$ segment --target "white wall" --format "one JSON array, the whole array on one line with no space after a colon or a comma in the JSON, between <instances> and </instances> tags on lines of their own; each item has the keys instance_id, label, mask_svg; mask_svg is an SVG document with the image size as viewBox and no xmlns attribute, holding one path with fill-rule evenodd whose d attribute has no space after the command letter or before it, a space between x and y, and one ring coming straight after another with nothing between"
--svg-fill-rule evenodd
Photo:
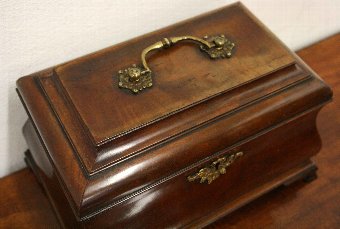
<instances>
[{"instance_id":1,"label":"white wall","mask_svg":"<svg viewBox=\"0 0 340 229\"><path fill-rule=\"evenodd\" d=\"M24 167L23 156L26 145L21 133L21 128L27 116L15 92L15 81L19 77L83 55L173 23L228 4L235 1L227 0L133 0L126 1L118 0L17 0L13 1L5 0L0 0L0 127L0 177ZM340 0L331 0L246 0L242 2L256 15L280 38L291 48L295 50L340 31Z\"/></svg>"}]
</instances>

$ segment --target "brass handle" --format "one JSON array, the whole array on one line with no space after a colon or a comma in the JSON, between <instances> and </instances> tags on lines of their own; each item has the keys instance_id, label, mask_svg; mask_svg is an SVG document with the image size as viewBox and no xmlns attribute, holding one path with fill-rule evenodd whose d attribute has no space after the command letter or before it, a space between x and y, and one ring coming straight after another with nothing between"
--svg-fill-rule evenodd
<instances>
[{"instance_id":1,"label":"brass handle","mask_svg":"<svg viewBox=\"0 0 340 229\"><path fill-rule=\"evenodd\" d=\"M206 180L208 184L209 184L219 177L221 175L226 173L226 168L228 167L235 162L236 159L242 156L243 156L243 152L239 152L230 155L227 157L218 158L218 159L208 166L201 169L195 174L187 177L188 181L191 182L196 181L194 180L200 179L200 183L204 183Z\"/></svg>"},{"instance_id":2,"label":"brass handle","mask_svg":"<svg viewBox=\"0 0 340 229\"><path fill-rule=\"evenodd\" d=\"M136 93L144 89L152 86L152 72L147 64L146 59L146 55L150 52L155 50L164 49L168 48L177 43L181 41L192 41L199 44L200 49L209 55L211 59L225 58L229 58L232 54L231 52L235 44L229 40L223 35L218 35L216 36L205 36L203 39L191 36L184 36L165 38L161 41L159 41L144 49L141 54L141 58L142 66L132 65L132 66L118 72L119 87L129 89L133 92Z\"/></svg>"}]
</instances>

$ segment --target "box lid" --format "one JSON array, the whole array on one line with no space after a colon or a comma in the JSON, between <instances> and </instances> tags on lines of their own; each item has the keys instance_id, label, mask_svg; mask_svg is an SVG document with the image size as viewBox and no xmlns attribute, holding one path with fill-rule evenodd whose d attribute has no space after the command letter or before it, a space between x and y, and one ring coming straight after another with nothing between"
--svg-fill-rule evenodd
<instances>
[{"instance_id":1,"label":"box lid","mask_svg":"<svg viewBox=\"0 0 340 229\"><path fill-rule=\"evenodd\" d=\"M18 80L18 88L29 113L50 155L77 216L87 217L105 209L143 190L162 178L168 177L183 168L239 141L246 136L250 136L266 126L273 125L298 112L302 112L312 106L312 103L299 103L295 101L320 88L320 83L309 85L310 90L298 97L292 92L283 103L284 95L276 96L274 101L262 104L262 109L223 129L215 125L221 119L233 115L246 107L253 106L281 91L288 90L291 86L307 80L312 76L309 70L272 34L239 3L193 18L80 58ZM152 86L135 94L128 90L119 87L122 75L119 71L135 64L142 67L141 54L145 48L159 41L165 46L174 41L171 37L190 36L201 38L205 36L219 36L222 34L235 45L232 50L228 42L231 58L210 59L205 52L201 51L197 42L180 42L169 49L153 52L146 56L146 61L152 72ZM266 123L260 122L240 131L234 131L239 127L249 125L251 120L286 107L285 111L269 117ZM319 100L311 100L316 104L320 103L327 97L320 97ZM225 134L218 140L212 132ZM288 108L294 102L298 107ZM127 83L134 83L133 79Z\"/></svg>"},{"instance_id":2,"label":"box lid","mask_svg":"<svg viewBox=\"0 0 340 229\"><path fill-rule=\"evenodd\" d=\"M39 82L56 114L64 125L65 130L79 153L87 172L91 174L113 162L133 154L170 136L182 132L220 114L209 115L209 111L200 111L199 117L191 118L185 122L182 118L178 126L173 124L166 128L167 134L160 135L159 126L150 137L145 137L145 129L150 129L166 119L176 115L216 96L278 69L292 64L294 59L287 49L250 16L244 13L242 9L237 8L218 11L208 15L198 17L143 36L73 61L57 66L52 77L39 77ZM231 58L211 60L207 55L200 50L197 44L188 42L179 43L166 50L150 53L147 57L147 62L153 73L153 87L136 94L119 88L119 70L128 68L133 64L141 65L141 52L147 47L163 38L189 35L201 38L208 34L212 36L223 34L235 44ZM82 149L84 140L89 143L89 148L93 148L93 161L87 161L89 150ZM169 128L176 129L169 133ZM55 100L60 98L60 104ZM136 142L135 138L140 139Z\"/></svg>"}]
</instances>

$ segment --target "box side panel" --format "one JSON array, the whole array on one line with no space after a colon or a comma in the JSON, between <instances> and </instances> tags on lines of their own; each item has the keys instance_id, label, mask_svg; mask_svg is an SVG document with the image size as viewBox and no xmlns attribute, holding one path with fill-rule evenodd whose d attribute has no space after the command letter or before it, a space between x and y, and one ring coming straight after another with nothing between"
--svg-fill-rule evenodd
<instances>
[{"instance_id":1,"label":"box side panel","mask_svg":"<svg viewBox=\"0 0 340 229\"><path fill-rule=\"evenodd\" d=\"M25 124L23 128L23 133L27 143L29 151L26 155L26 159L27 163L30 167L34 173L41 185L45 192L62 227L67 228L74 228L79 227L79 225L64 192L61 187L62 185L58 179L58 177L54 170L54 168L51 164L48 154L43 146L39 137L30 120L28 120Z\"/></svg>"},{"instance_id":2,"label":"box side panel","mask_svg":"<svg viewBox=\"0 0 340 229\"><path fill-rule=\"evenodd\" d=\"M52 166L54 175L57 177L63 191L68 200L69 204L76 215L78 214L82 201L82 196L87 183L86 177L82 169L82 165L77 158L77 156L72 149L72 145L68 142L67 138L62 130L61 125L55 117L43 95L35 81L35 76L51 75L50 69L48 71L37 74L39 75L23 77L17 81L17 88L19 96L37 133L40 138L42 144Z\"/></svg>"}]
</instances>

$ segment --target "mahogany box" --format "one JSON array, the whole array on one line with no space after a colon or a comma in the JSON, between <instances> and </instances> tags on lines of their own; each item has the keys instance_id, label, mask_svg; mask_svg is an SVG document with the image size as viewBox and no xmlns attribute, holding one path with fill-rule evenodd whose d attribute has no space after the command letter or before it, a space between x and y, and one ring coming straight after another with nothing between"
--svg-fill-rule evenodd
<instances>
[{"instance_id":1,"label":"mahogany box","mask_svg":"<svg viewBox=\"0 0 340 229\"><path fill-rule=\"evenodd\" d=\"M26 160L46 192L62 226L66 228L156 228L203 227L265 193L281 185L287 185L300 178L312 179L316 169L310 158L320 150L321 144L316 125L317 112L332 98L332 91L316 74L280 41L239 2L85 56L21 78L17 82L17 91L30 118L22 129L29 149L26 154Z\"/></svg>"}]
</instances>

